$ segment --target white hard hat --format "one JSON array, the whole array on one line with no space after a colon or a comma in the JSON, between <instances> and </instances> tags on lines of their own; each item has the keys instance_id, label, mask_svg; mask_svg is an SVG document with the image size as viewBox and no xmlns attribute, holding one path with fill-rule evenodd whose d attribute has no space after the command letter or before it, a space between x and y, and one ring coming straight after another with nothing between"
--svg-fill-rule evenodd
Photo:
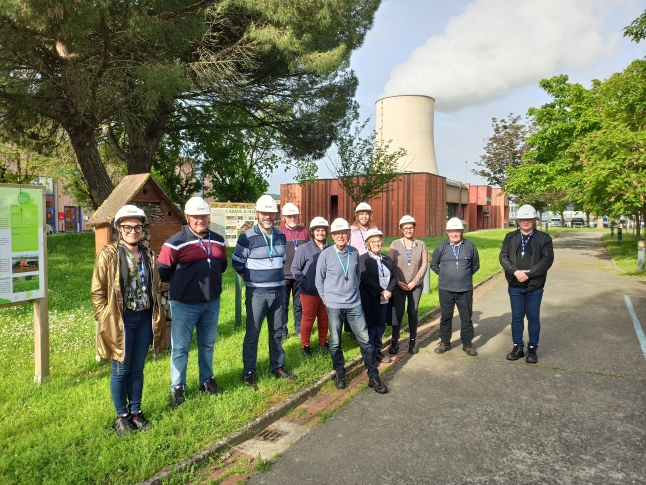
<instances>
[{"instance_id":1,"label":"white hard hat","mask_svg":"<svg viewBox=\"0 0 646 485\"><path fill-rule=\"evenodd\" d=\"M210 207L208 203L200 197L196 196L189 199L185 205L184 214L187 215L199 216L202 215L210 215Z\"/></svg>"},{"instance_id":2,"label":"white hard hat","mask_svg":"<svg viewBox=\"0 0 646 485\"><path fill-rule=\"evenodd\" d=\"M329 224L327 220L322 217L318 216L317 215L310 223L309 228L312 229L316 227L324 227L329 228Z\"/></svg>"},{"instance_id":3,"label":"white hard hat","mask_svg":"<svg viewBox=\"0 0 646 485\"><path fill-rule=\"evenodd\" d=\"M415 220L412 216L408 215L405 215L400 219L399 224L400 229L402 225L409 223L416 225L416 221Z\"/></svg>"},{"instance_id":4,"label":"white hard hat","mask_svg":"<svg viewBox=\"0 0 646 485\"><path fill-rule=\"evenodd\" d=\"M371 228L366 232L365 239L367 241L371 238L376 236L383 237L383 234L379 229L375 228Z\"/></svg>"},{"instance_id":5,"label":"white hard hat","mask_svg":"<svg viewBox=\"0 0 646 485\"><path fill-rule=\"evenodd\" d=\"M361 211L367 211L372 212L371 206L367 203L366 202L362 202L358 204L355 210L355 214Z\"/></svg>"},{"instance_id":6,"label":"white hard hat","mask_svg":"<svg viewBox=\"0 0 646 485\"><path fill-rule=\"evenodd\" d=\"M260 212L271 213L278 213L278 208L276 203L272 196L266 194L262 196L257 200L256 205L256 211Z\"/></svg>"},{"instance_id":7,"label":"white hard hat","mask_svg":"<svg viewBox=\"0 0 646 485\"><path fill-rule=\"evenodd\" d=\"M446 230L464 230L464 226L462 222L459 218L455 217L453 217L447 221Z\"/></svg>"},{"instance_id":8,"label":"white hard hat","mask_svg":"<svg viewBox=\"0 0 646 485\"><path fill-rule=\"evenodd\" d=\"M536 217L536 210L531 205L527 204L525 204L518 209L516 217L518 219L535 219Z\"/></svg>"},{"instance_id":9,"label":"white hard hat","mask_svg":"<svg viewBox=\"0 0 646 485\"><path fill-rule=\"evenodd\" d=\"M117 211L115 216L114 223L115 227L118 226L120 220L124 218L131 217L136 217L141 219L143 224L146 224L147 218L145 212L140 208L134 205L126 205Z\"/></svg>"},{"instance_id":10,"label":"white hard hat","mask_svg":"<svg viewBox=\"0 0 646 485\"><path fill-rule=\"evenodd\" d=\"M287 202L282 208L282 216L298 215L300 214L299 210L296 205L290 202Z\"/></svg>"},{"instance_id":11,"label":"white hard hat","mask_svg":"<svg viewBox=\"0 0 646 485\"><path fill-rule=\"evenodd\" d=\"M350 228L349 224L345 219L341 218L336 218L332 223L330 230L330 232L334 232L346 230L350 230Z\"/></svg>"}]
</instances>

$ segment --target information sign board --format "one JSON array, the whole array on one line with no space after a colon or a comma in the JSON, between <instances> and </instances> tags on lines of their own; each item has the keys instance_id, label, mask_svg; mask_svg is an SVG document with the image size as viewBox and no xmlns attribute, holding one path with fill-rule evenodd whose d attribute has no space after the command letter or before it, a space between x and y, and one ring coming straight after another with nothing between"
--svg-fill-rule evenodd
<instances>
[{"instance_id":1,"label":"information sign board","mask_svg":"<svg viewBox=\"0 0 646 485\"><path fill-rule=\"evenodd\" d=\"M245 225L249 228L256 224L256 212L254 203L225 203L215 202L211 204L211 230L223 236L228 247L235 247L240 231Z\"/></svg>"},{"instance_id":2,"label":"information sign board","mask_svg":"<svg viewBox=\"0 0 646 485\"><path fill-rule=\"evenodd\" d=\"M45 296L46 280L45 275L43 203L44 188L39 187L0 185L0 305L43 298Z\"/></svg>"}]
</instances>

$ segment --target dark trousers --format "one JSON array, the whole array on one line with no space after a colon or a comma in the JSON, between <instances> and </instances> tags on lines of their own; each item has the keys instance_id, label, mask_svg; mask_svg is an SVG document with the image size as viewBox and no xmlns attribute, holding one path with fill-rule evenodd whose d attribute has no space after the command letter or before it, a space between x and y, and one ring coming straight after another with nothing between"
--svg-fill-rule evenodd
<instances>
[{"instance_id":1,"label":"dark trousers","mask_svg":"<svg viewBox=\"0 0 646 485\"><path fill-rule=\"evenodd\" d=\"M452 292L444 290L439 290L439 300L441 309L440 340L446 344L450 344L452 332L452 324L454 308L457 307L461 322L461 333L460 335L463 345L467 345L471 344L474 337L474 330L472 320L472 303L473 291L461 292Z\"/></svg>"},{"instance_id":2,"label":"dark trousers","mask_svg":"<svg viewBox=\"0 0 646 485\"><path fill-rule=\"evenodd\" d=\"M134 414L140 410L144 380L144 366L149 347L152 341L152 311L148 310L137 312L125 309L123 317L124 331L124 362L120 363L114 360L111 361L112 369L110 388L114 405L118 415L130 413Z\"/></svg>"},{"instance_id":3,"label":"dark trousers","mask_svg":"<svg viewBox=\"0 0 646 485\"><path fill-rule=\"evenodd\" d=\"M300 328L302 317L302 308L300 298L300 288L294 279L285 279L285 291L284 312L282 320L283 336L288 335L288 323L289 307L290 295L293 295L294 321L294 330L296 335L300 334Z\"/></svg>"},{"instance_id":4,"label":"dark trousers","mask_svg":"<svg viewBox=\"0 0 646 485\"><path fill-rule=\"evenodd\" d=\"M392 336L394 340L399 340L401 326L403 321L404 312L407 302L407 310L410 339L415 340L417 335L418 321L418 309L422 291L423 285L421 284L410 291L404 291L397 287L393 289L392 302L394 317L392 324Z\"/></svg>"},{"instance_id":5,"label":"dark trousers","mask_svg":"<svg viewBox=\"0 0 646 485\"><path fill-rule=\"evenodd\" d=\"M383 334L385 333L386 327L387 313L391 306L387 303L388 304L380 304L379 322L373 326L368 326L368 330L369 340L373 347L373 352L375 355L379 353L383 347Z\"/></svg>"}]
</instances>

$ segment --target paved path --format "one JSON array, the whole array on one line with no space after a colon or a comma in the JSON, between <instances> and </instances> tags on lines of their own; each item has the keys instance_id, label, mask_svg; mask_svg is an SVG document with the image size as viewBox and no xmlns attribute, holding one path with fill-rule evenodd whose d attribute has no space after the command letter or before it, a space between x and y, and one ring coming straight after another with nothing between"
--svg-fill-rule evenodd
<instances>
[{"instance_id":1,"label":"paved path","mask_svg":"<svg viewBox=\"0 0 646 485\"><path fill-rule=\"evenodd\" d=\"M646 331L646 281L612 275L597 268L609 264L597 233L564 233L554 241L557 264L549 271L542 309L542 327L537 366L504 360L511 347L510 314L506 283L499 284L473 305L478 357L467 357L461 350L458 331L453 334L453 350L440 356L432 352L438 339L429 341L423 350L383 377L392 392L382 397L367 389L286 451L267 472L250 478L252 484L327 484L504 483L569 484L646 483L646 359L627 305L627 296L636 317ZM454 329L460 328L456 317Z\"/></svg>"}]
</instances>

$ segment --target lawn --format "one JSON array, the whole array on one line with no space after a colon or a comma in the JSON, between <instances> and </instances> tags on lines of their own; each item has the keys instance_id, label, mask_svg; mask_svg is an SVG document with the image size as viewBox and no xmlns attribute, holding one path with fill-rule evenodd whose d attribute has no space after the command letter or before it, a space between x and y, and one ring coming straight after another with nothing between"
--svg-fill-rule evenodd
<instances>
[{"instance_id":1,"label":"lawn","mask_svg":"<svg viewBox=\"0 0 646 485\"><path fill-rule=\"evenodd\" d=\"M611 255L617 266L629 276L646 277L646 270L637 270L637 257L638 253L637 238L631 233L626 230L622 236L622 245L617 244L617 237L616 232L613 238L608 233L603 236L605 242Z\"/></svg>"},{"instance_id":2,"label":"lawn","mask_svg":"<svg viewBox=\"0 0 646 485\"><path fill-rule=\"evenodd\" d=\"M93 233L48 236L51 370L51 380L40 386L33 384L33 312L31 304L0 309L0 363L5 373L0 389L0 480L2 484L49 483L131 483L147 479L165 466L183 460L242 425L297 390L310 384L331 369L329 355L317 350L313 359L304 359L300 353L300 341L293 337L285 343L287 368L299 376L298 382L277 380L269 373L266 325L260 339L258 359L258 391L244 387L241 382L241 350L244 330L234 328L234 274L230 268L225 274L215 364L216 379L225 392L219 396L205 396L198 392L196 348L192 348L188 371L187 402L175 412L169 408L169 349L155 358L150 354L146 367L143 410L154 425L154 430L119 439L110 428L115 417L109 391L109 366L95 361L94 328L90 299L90 283L94 259ZM498 254L505 230L466 234L480 250L481 270L475 276L476 282L499 270ZM422 297L420 314L437 305L437 278L433 274L430 294ZM357 344L346 338L344 349L348 360L359 354ZM430 251L443 237L425 239Z\"/></svg>"}]
</instances>

